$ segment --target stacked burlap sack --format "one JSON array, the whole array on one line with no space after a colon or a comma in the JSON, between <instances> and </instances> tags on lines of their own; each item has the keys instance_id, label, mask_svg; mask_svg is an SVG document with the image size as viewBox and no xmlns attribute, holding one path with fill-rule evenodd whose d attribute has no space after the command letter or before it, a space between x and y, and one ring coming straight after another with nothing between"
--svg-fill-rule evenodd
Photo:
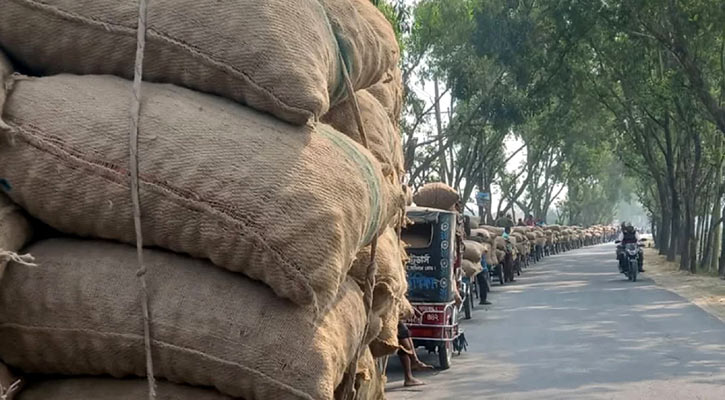
<instances>
[{"instance_id":1,"label":"stacked burlap sack","mask_svg":"<svg viewBox=\"0 0 725 400\"><path fill-rule=\"evenodd\" d=\"M444 183L440 182L434 182L423 185L414 196L413 200L417 206L422 207L434 208L438 209L455 211L455 205L459 202L460 197L456 190Z\"/></svg>"},{"instance_id":2,"label":"stacked burlap sack","mask_svg":"<svg viewBox=\"0 0 725 400\"><path fill-rule=\"evenodd\" d=\"M506 241L503 237L504 232L504 228L497 227L485 225L483 225L478 228L487 231L490 237L490 243L492 248L492 252L495 253L496 259L498 263L502 263L504 259L506 252Z\"/></svg>"},{"instance_id":3,"label":"stacked burlap sack","mask_svg":"<svg viewBox=\"0 0 725 400\"><path fill-rule=\"evenodd\" d=\"M510 240L514 247L517 254L524 259L529 256L530 252L530 245L528 240L525 234L520 231L514 231L510 234Z\"/></svg>"},{"instance_id":4,"label":"stacked burlap sack","mask_svg":"<svg viewBox=\"0 0 725 400\"><path fill-rule=\"evenodd\" d=\"M29 263L33 261L32 257L19 255L16 253L30 240L32 233L32 228L30 223L20 208L13 204L4 194L0 193L0 280L2 279L8 262L13 261Z\"/></svg>"},{"instance_id":5,"label":"stacked burlap sack","mask_svg":"<svg viewBox=\"0 0 725 400\"><path fill-rule=\"evenodd\" d=\"M401 313L408 312L403 250L392 227L401 222L405 201L401 184L402 152L396 124L402 101L397 44L391 27L380 12L366 0L248 1L228 3L158 0L149 4L138 142L139 182L144 265L149 296L151 348L159 398L333 399L350 365L360 365L355 385L366 398L382 398L381 378L369 370L374 343L387 340ZM10 63L0 61L4 104L0 128L0 177L7 199L0 197L0 266L11 260L0 283L0 358L15 374L57 375L51 380L28 381L18 398L126 399L145 391L144 381L109 379L147 376L141 289L137 275L136 242L129 174L129 128L138 16L137 1L0 0L0 47L28 74L9 77ZM31 234L24 212L57 230L63 237L38 241L17 254ZM363 294L372 244L378 235L376 283L369 321ZM365 130L369 149L363 148L357 117ZM351 110L354 93L360 106L360 116ZM89 375L106 376L98 379L74 378Z\"/></svg>"},{"instance_id":6,"label":"stacked burlap sack","mask_svg":"<svg viewBox=\"0 0 725 400\"><path fill-rule=\"evenodd\" d=\"M472 278L479 274L483 269L481 262L482 259L489 250L482 244L474 240L464 240L464 249L462 257L461 266L466 277Z\"/></svg>"},{"instance_id":7,"label":"stacked burlap sack","mask_svg":"<svg viewBox=\"0 0 725 400\"><path fill-rule=\"evenodd\" d=\"M484 249L483 255L486 259L486 263L490 266L498 265L502 260L499 259L496 249L497 240L496 239L497 236L482 228L477 229L472 229L469 239L480 243Z\"/></svg>"}]
</instances>

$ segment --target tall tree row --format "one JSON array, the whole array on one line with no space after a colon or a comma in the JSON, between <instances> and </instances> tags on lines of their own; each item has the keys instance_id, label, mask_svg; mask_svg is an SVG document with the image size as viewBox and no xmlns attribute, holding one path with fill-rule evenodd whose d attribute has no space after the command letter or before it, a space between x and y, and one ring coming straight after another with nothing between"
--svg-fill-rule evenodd
<instances>
[{"instance_id":1,"label":"tall tree row","mask_svg":"<svg viewBox=\"0 0 725 400\"><path fill-rule=\"evenodd\" d=\"M414 187L431 180L442 180L458 188L467 199L476 190L490 192L495 186L501 193L501 201L487 210L488 216L515 208L544 219L550 208L557 207L560 222L585 225L612 221L617 202L633 193L649 212L658 248L687 271L725 272L725 236L723 232L725 185L725 6L720 0L420 0L414 4L400 0L387 4L395 13L394 24L399 28L404 54L403 67L407 89L406 111L402 124L410 182ZM509 162L512 153L526 161L512 169Z\"/></svg>"}]
</instances>

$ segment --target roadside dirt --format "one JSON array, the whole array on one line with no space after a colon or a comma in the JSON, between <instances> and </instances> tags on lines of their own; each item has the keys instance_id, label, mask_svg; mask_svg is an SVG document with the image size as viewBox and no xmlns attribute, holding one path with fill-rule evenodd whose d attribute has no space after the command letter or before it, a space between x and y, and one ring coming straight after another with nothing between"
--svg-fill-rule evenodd
<instances>
[{"instance_id":1,"label":"roadside dirt","mask_svg":"<svg viewBox=\"0 0 725 400\"><path fill-rule=\"evenodd\" d=\"M667 262L665 257L659 255L657 250L653 248L645 248L645 268L647 276L653 278L657 284L691 301L701 308L725 322L725 282L717 277L702 275L694 275L679 270L679 264L672 262Z\"/></svg>"}]
</instances>

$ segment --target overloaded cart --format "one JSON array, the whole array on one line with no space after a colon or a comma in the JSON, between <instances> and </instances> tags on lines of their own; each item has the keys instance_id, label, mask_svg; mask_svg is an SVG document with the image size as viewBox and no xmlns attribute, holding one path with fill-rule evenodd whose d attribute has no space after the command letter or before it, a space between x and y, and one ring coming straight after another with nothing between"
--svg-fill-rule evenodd
<instances>
[{"instance_id":1,"label":"overloaded cart","mask_svg":"<svg viewBox=\"0 0 725 400\"><path fill-rule=\"evenodd\" d=\"M423 347L438 354L440 369L450 369L452 353L465 349L466 341L459 324L462 308L468 291L461 278L461 255L462 239L458 228L458 213L430 208L409 207L406 216L413 222L402 231L402 239L408 246L407 276L409 287L408 297L415 310L414 317L406 321L415 347Z\"/></svg>"}]
</instances>

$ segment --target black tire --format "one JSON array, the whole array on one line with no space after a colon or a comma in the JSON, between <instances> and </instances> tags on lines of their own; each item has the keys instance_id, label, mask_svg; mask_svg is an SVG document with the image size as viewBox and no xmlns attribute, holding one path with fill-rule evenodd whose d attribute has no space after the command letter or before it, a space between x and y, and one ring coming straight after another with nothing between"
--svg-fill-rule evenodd
<instances>
[{"instance_id":1,"label":"black tire","mask_svg":"<svg viewBox=\"0 0 725 400\"><path fill-rule=\"evenodd\" d=\"M471 282L468 286L468 296L470 300L469 302L471 310L475 310L475 299L478 295L477 284L478 286L477 277L472 277Z\"/></svg>"},{"instance_id":2,"label":"black tire","mask_svg":"<svg viewBox=\"0 0 725 400\"><path fill-rule=\"evenodd\" d=\"M437 350L439 361L439 368L442 370L446 370L451 367L452 355L453 351L452 346L452 342L445 342L437 346Z\"/></svg>"},{"instance_id":3,"label":"black tire","mask_svg":"<svg viewBox=\"0 0 725 400\"><path fill-rule=\"evenodd\" d=\"M466 297L463 306L464 315L464 319L469 320L471 319L471 313L473 300L471 296L470 286L469 285L468 293L466 293Z\"/></svg>"},{"instance_id":4,"label":"black tire","mask_svg":"<svg viewBox=\"0 0 725 400\"><path fill-rule=\"evenodd\" d=\"M638 264L636 261L632 260L631 262L630 260L630 275L632 283L637 281L638 268Z\"/></svg>"}]
</instances>

